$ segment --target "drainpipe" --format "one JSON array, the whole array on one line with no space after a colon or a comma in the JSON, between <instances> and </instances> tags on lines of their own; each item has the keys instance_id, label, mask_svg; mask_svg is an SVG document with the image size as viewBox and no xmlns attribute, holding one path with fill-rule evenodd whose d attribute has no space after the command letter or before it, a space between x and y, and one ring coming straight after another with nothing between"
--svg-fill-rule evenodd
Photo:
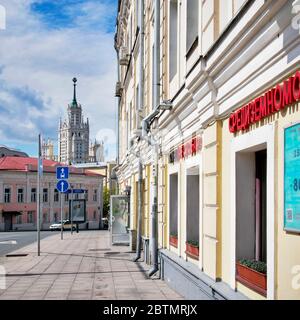
<instances>
[{"instance_id":1,"label":"drainpipe","mask_svg":"<svg viewBox=\"0 0 300 320\"><path fill-rule=\"evenodd\" d=\"M116 158L117 166L119 166L119 112L121 100L121 97L117 97L118 101L117 106L117 135ZM119 54L119 49L117 43L117 36L115 36L115 42L114 46L116 51L117 59L117 70L118 82L120 82L120 68L119 59L120 61Z\"/></svg>"},{"instance_id":2,"label":"drainpipe","mask_svg":"<svg viewBox=\"0 0 300 320\"><path fill-rule=\"evenodd\" d=\"M117 165L119 165L119 147L120 139L119 135L120 135L119 131L119 127L120 123L119 124L120 114L119 116L120 109L121 97L118 97L117 110L117 151ZM118 81L120 81L120 73L119 56L119 51L117 51L118 70Z\"/></svg>"},{"instance_id":3,"label":"drainpipe","mask_svg":"<svg viewBox=\"0 0 300 320\"><path fill-rule=\"evenodd\" d=\"M136 256L134 260L135 262L139 260L141 257L142 237L142 192L143 192L142 188L142 184L143 180L142 181L143 176L143 172L142 163L140 157L140 153L139 155L138 182L138 214L137 233L137 239Z\"/></svg>"},{"instance_id":4,"label":"drainpipe","mask_svg":"<svg viewBox=\"0 0 300 320\"><path fill-rule=\"evenodd\" d=\"M140 115L142 112L144 104L144 44L144 0L141 0L140 3L139 21L140 37L140 57L139 76L140 84L139 88L138 105L136 115L137 120L137 124L139 128L141 127L140 122ZM139 160L138 167L138 220L137 225L136 256L134 261L138 261L141 257L142 239L142 202L143 192L142 188L143 178L143 171L141 157L141 149L139 145L138 158L138 162Z\"/></svg>"},{"instance_id":5,"label":"drainpipe","mask_svg":"<svg viewBox=\"0 0 300 320\"><path fill-rule=\"evenodd\" d=\"M152 261L152 266L148 274L150 278L154 274L158 271L158 237L157 233L158 209L158 148L158 142L154 140L152 151L153 155L153 163L152 170L153 174L152 189L152 198L151 225L150 246ZM155 0L154 35L154 76L154 94L153 109L157 106L156 110L159 114L160 87L160 0Z\"/></svg>"}]
</instances>

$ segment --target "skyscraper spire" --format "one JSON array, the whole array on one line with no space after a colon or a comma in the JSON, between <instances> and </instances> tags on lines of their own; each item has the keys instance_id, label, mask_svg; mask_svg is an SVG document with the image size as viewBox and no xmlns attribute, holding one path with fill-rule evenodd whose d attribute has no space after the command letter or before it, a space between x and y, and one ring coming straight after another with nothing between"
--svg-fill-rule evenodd
<instances>
[{"instance_id":1,"label":"skyscraper spire","mask_svg":"<svg viewBox=\"0 0 300 320\"><path fill-rule=\"evenodd\" d=\"M76 92L76 88L77 78L74 77L73 80L74 89L73 100L72 105L75 106L77 105Z\"/></svg>"}]
</instances>

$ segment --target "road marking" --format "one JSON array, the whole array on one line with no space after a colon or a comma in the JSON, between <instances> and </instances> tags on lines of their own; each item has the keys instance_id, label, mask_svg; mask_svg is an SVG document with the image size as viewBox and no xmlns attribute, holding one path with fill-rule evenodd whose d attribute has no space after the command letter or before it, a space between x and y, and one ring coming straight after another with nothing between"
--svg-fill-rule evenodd
<instances>
[{"instance_id":1,"label":"road marking","mask_svg":"<svg viewBox=\"0 0 300 320\"><path fill-rule=\"evenodd\" d=\"M17 244L17 241L13 240L9 240L11 241L4 241L0 242L0 244Z\"/></svg>"}]
</instances>

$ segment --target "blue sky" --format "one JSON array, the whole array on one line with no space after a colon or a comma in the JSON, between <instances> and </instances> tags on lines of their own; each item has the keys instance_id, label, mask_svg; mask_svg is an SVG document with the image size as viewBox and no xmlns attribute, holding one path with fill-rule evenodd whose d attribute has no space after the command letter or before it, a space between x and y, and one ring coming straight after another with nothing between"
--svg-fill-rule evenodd
<instances>
[{"instance_id":1,"label":"blue sky","mask_svg":"<svg viewBox=\"0 0 300 320\"><path fill-rule=\"evenodd\" d=\"M6 30L0 30L0 143L22 150L36 157L37 149L36 141L39 131L46 139L51 138L57 144L57 130L59 118L65 118L67 109L67 104L72 100L72 79L75 75L78 79L78 100L82 104L84 116L90 119L90 138L104 139L106 160L115 158L116 106L116 101L114 97L114 87L116 79L116 64L113 43L117 10L117 0L7 0L0 0L0 4L5 7L7 15L7 25Z\"/></svg>"}]
</instances>

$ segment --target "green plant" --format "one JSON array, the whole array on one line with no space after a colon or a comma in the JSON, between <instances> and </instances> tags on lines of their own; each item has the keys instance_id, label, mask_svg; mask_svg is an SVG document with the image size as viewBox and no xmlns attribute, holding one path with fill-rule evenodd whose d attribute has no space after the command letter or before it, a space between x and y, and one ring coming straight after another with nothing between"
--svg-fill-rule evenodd
<instances>
[{"instance_id":1,"label":"green plant","mask_svg":"<svg viewBox=\"0 0 300 320\"><path fill-rule=\"evenodd\" d=\"M243 259L239 260L239 262L240 264L245 266L258 272L265 274L267 273L267 266L265 262L259 261L252 259L253 260L247 259Z\"/></svg>"},{"instance_id":2,"label":"green plant","mask_svg":"<svg viewBox=\"0 0 300 320\"><path fill-rule=\"evenodd\" d=\"M103 190L103 217L108 217L110 209L110 190L106 187L104 187Z\"/></svg>"},{"instance_id":3,"label":"green plant","mask_svg":"<svg viewBox=\"0 0 300 320\"><path fill-rule=\"evenodd\" d=\"M187 243L192 246L199 248L199 241L193 240L188 240Z\"/></svg>"},{"instance_id":4,"label":"green plant","mask_svg":"<svg viewBox=\"0 0 300 320\"><path fill-rule=\"evenodd\" d=\"M178 233L176 232L170 232L170 236L174 237L178 237Z\"/></svg>"}]
</instances>

